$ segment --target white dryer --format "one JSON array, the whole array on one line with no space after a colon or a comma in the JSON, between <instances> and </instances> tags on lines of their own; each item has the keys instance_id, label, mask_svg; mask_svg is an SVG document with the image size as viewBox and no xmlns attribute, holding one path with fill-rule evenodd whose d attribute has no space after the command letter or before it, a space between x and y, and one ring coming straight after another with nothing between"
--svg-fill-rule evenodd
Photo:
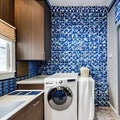
<instances>
[{"instance_id":1,"label":"white dryer","mask_svg":"<svg viewBox=\"0 0 120 120\"><path fill-rule=\"evenodd\" d=\"M74 73L57 73L49 77L45 78L45 87L44 102L45 116L45 120L77 120L77 84L78 74Z\"/></svg>"}]
</instances>

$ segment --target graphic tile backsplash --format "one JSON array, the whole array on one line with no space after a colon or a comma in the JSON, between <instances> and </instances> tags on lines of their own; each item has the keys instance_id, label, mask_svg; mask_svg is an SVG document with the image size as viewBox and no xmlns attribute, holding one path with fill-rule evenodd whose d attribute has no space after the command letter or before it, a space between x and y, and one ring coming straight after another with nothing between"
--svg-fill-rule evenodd
<instances>
[{"instance_id":1,"label":"graphic tile backsplash","mask_svg":"<svg viewBox=\"0 0 120 120\"><path fill-rule=\"evenodd\" d=\"M89 67L91 72L91 76L95 79L95 100L96 106L105 106L109 104L107 104L108 98L108 93L107 72L107 12L108 8L106 7L53 7L51 8L52 16L52 33L51 60L47 62L43 61L44 62L38 62L37 68L38 70L38 74L52 74L58 72L74 72L79 73L79 71L80 67L85 66Z\"/></svg>"},{"instance_id":2,"label":"graphic tile backsplash","mask_svg":"<svg viewBox=\"0 0 120 120\"><path fill-rule=\"evenodd\" d=\"M0 96L7 94L10 92L14 91L16 88L16 79L14 78L9 79L0 81Z\"/></svg>"},{"instance_id":3,"label":"graphic tile backsplash","mask_svg":"<svg viewBox=\"0 0 120 120\"><path fill-rule=\"evenodd\" d=\"M116 23L120 22L120 0L116 0L115 7L115 23Z\"/></svg>"},{"instance_id":4,"label":"graphic tile backsplash","mask_svg":"<svg viewBox=\"0 0 120 120\"><path fill-rule=\"evenodd\" d=\"M51 60L49 61L43 61L37 62L29 61L29 72L28 76L25 76L21 78L17 78L17 80L19 80L27 78L34 76L38 74L45 74L49 75L53 74L57 72L74 72L79 73L79 71L80 67L85 66L89 67L91 72L91 76L95 79L95 102L96 106L107 106L108 96L108 92L107 71L107 12L108 8L106 7L53 7L51 8L52 16L52 33L51 54ZM16 81L13 77L13 79L1 81L0 84L0 96L6 94L11 91L15 89L16 89Z\"/></svg>"}]
</instances>

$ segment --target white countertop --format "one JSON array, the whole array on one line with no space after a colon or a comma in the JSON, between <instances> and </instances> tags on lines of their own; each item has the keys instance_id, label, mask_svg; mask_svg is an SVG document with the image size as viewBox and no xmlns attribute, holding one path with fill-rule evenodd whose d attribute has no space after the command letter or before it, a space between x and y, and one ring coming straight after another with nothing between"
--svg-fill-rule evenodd
<instances>
[{"instance_id":1,"label":"white countertop","mask_svg":"<svg viewBox=\"0 0 120 120\"><path fill-rule=\"evenodd\" d=\"M20 105L4 116L5 117L0 118L0 120L6 120L12 116L24 107L39 96L44 93L44 90L23 90L26 91L40 91L42 92L37 95L7 95L0 97L0 105L1 105L5 104L9 102L9 103L16 100L17 101L21 101L19 100L24 101L26 101ZM23 91L22 89L21 91Z\"/></svg>"},{"instance_id":2,"label":"white countertop","mask_svg":"<svg viewBox=\"0 0 120 120\"><path fill-rule=\"evenodd\" d=\"M17 84L44 84L44 79L48 77L50 75L39 75L28 79L22 80L17 82Z\"/></svg>"}]
</instances>

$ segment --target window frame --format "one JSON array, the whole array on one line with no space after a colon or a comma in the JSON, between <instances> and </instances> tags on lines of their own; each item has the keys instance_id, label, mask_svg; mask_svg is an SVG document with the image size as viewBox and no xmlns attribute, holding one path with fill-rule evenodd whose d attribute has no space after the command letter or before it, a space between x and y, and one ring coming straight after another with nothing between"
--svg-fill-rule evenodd
<instances>
[{"instance_id":1,"label":"window frame","mask_svg":"<svg viewBox=\"0 0 120 120\"><path fill-rule=\"evenodd\" d=\"M1 71L0 74L0 80L9 79L10 78L14 78L15 76L15 71L16 73L15 68L15 42L11 41L12 40L8 38L0 35L1 40L2 39L10 42L7 48L8 49L7 52L7 58L10 58L8 59L7 60L7 71Z\"/></svg>"},{"instance_id":2,"label":"window frame","mask_svg":"<svg viewBox=\"0 0 120 120\"><path fill-rule=\"evenodd\" d=\"M0 46L1 48L5 48L5 52L4 50L5 54L5 59L6 57L5 62L5 67L4 65L5 68L1 71L0 69L0 73L3 72L9 71L10 69L10 65L9 67L10 63L10 42L7 41L1 38L0 39L0 43L3 42L5 42L1 45ZM3 58L3 60L4 60L4 59Z\"/></svg>"}]
</instances>

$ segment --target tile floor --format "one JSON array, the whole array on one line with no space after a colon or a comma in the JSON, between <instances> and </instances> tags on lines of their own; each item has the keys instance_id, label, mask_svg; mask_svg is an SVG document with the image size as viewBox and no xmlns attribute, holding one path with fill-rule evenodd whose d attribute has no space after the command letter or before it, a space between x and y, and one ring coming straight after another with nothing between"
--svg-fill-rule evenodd
<instances>
[{"instance_id":1,"label":"tile floor","mask_svg":"<svg viewBox=\"0 0 120 120\"><path fill-rule=\"evenodd\" d=\"M95 111L95 119L93 120L120 120L120 117L116 115L114 111L109 107L97 107Z\"/></svg>"}]
</instances>

